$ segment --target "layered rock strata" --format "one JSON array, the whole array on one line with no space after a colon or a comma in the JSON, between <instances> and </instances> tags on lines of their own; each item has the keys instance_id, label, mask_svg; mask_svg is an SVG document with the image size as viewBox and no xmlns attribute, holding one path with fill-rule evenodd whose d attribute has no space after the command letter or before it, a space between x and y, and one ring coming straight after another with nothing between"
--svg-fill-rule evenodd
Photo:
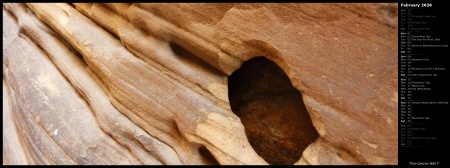
<instances>
[{"instance_id":1,"label":"layered rock strata","mask_svg":"<svg viewBox=\"0 0 450 168\"><path fill-rule=\"evenodd\" d=\"M326 3L239 3L235 4L169 3L130 4L124 3L75 3L37 4L5 3L3 7L3 164L201 164L310 164L314 165L357 164L398 164L397 97L397 4L345 3L330 4ZM294 90L286 95L297 94L302 98L279 99L283 102L292 101L265 112L287 121L285 125L268 131L263 128L246 126L246 121L259 118L244 118L229 105L236 98L229 95L229 77L248 61L257 57L265 57L279 67ZM281 148L264 148L265 153L261 155L248 129L269 133L281 139L288 135L298 142L298 136L313 137L302 147L292 146L288 149L301 150L289 161L267 160ZM304 103L302 119L297 119L299 128L309 127L305 133L289 132L289 117L281 116L283 106L295 107ZM273 77L253 79L257 88ZM266 84L274 87L259 90L263 92L277 90L276 84ZM246 108L258 111L258 101L254 103Z\"/></svg>"}]
</instances>

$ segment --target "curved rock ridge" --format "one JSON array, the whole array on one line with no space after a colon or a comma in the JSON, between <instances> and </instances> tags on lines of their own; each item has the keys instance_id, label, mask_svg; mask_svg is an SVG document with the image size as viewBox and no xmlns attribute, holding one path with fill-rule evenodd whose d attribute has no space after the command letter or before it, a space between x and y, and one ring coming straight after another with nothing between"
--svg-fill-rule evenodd
<instances>
[{"instance_id":1,"label":"curved rock ridge","mask_svg":"<svg viewBox=\"0 0 450 168\"><path fill-rule=\"evenodd\" d=\"M76 164L87 165L202 165L207 164L240 165L290 164L303 165L398 165L397 52L397 3L391 3L211 3L3 3L3 165L64 165ZM230 102L235 102L234 96L229 96L229 77L248 61L257 57L264 57L276 64L284 72L295 91L286 94L300 94L300 98L285 99L274 94L259 94L259 96L276 95L270 98L258 97L250 101L249 95L239 95L240 100L248 102L245 108L254 111L265 109L264 113L254 113L241 118L241 113L231 108ZM261 92L268 90L284 90L277 82L264 82L274 78L269 75L263 78L270 70L263 70L243 80L256 80L244 89L254 89L253 85L263 88ZM275 143L269 138L254 138L258 135L271 134L290 151L295 151L299 159L286 156L289 162L269 158L275 155L283 155L283 151L266 145ZM260 115L280 116L285 122L283 126L261 131L258 125L271 119ZM288 113L298 113L290 108L304 103L301 118L281 115L285 105ZM283 100L276 106L266 105L264 100ZM265 144L255 148L255 139ZM294 144L301 140L302 148L296 148ZM288 130L307 127L308 131ZM246 125L247 121L255 122L252 126ZM286 140L285 134L292 139Z\"/></svg>"}]
</instances>

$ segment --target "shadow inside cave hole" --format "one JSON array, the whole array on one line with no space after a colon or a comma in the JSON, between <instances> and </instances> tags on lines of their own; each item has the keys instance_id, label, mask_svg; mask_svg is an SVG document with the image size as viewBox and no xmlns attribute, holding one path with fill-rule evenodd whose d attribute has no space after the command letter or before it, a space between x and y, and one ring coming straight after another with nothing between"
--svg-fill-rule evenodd
<instances>
[{"instance_id":1,"label":"shadow inside cave hole","mask_svg":"<svg viewBox=\"0 0 450 168\"><path fill-rule=\"evenodd\" d=\"M293 164L301 158L302 154L306 147L317 139L318 134L312 123L311 119L303 102L302 95L292 84L289 78L281 68L274 62L264 57L257 57L243 63L240 69L236 70L228 79L229 94L229 98L232 111L240 118L245 128L246 135L251 145L258 155L272 165L282 165Z\"/></svg>"}]
</instances>

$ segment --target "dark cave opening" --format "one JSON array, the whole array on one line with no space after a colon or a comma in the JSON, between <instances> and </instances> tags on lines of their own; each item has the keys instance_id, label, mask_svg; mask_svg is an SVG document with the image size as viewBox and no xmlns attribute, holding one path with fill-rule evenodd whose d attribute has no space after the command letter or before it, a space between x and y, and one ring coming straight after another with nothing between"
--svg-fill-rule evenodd
<instances>
[{"instance_id":1,"label":"dark cave opening","mask_svg":"<svg viewBox=\"0 0 450 168\"><path fill-rule=\"evenodd\" d=\"M293 164L299 160L307 146L316 140L319 135L313 125L311 119L303 102L302 95L292 84L289 78L283 70L274 62L264 57L257 57L243 63L242 67L231 74L228 78L229 98L232 111L240 118L244 126L247 137L249 141L256 153L272 165L286 165Z\"/></svg>"}]
</instances>

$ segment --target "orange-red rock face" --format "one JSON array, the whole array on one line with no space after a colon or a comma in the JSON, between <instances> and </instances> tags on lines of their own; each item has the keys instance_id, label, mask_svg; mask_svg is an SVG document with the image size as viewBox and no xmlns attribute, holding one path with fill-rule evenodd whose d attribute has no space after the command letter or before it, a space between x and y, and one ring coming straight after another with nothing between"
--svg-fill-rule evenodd
<instances>
[{"instance_id":1,"label":"orange-red rock face","mask_svg":"<svg viewBox=\"0 0 450 168\"><path fill-rule=\"evenodd\" d=\"M397 120L397 4L345 3L332 4L322 3L207 4L195 3L157 4L106 4L88 3L26 4L4 3L3 11L3 164L269 164L318 164L323 165L346 164L398 164ZM229 105L235 100L229 93L229 77L247 61L260 55L274 62L286 75L294 90L282 96L249 100L246 108L273 117L265 118L260 115L241 115ZM278 117L284 121L281 127L247 125L247 121L274 123ZM279 159L270 159L275 153L283 153L281 147L298 154L282 163L283 154L277 155ZM278 79L270 76L266 78L253 78L257 86L270 79ZM310 138L304 146L291 145L303 141L300 136ZM253 140L258 133L265 135L255 138L264 144L256 147ZM266 84L282 90L276 80ZM297 89L302 97L298 99L288 96L295 93ZM286 107L300 106L303 102L305 108L301 110ZM269 140L285 146L274 148ZM275 100L278 104L267 105L265 100ZM311 131L300 132L292 128L307 128ZM267 92L266 88L252 92Z\"/></svg>"}]
</instances>

